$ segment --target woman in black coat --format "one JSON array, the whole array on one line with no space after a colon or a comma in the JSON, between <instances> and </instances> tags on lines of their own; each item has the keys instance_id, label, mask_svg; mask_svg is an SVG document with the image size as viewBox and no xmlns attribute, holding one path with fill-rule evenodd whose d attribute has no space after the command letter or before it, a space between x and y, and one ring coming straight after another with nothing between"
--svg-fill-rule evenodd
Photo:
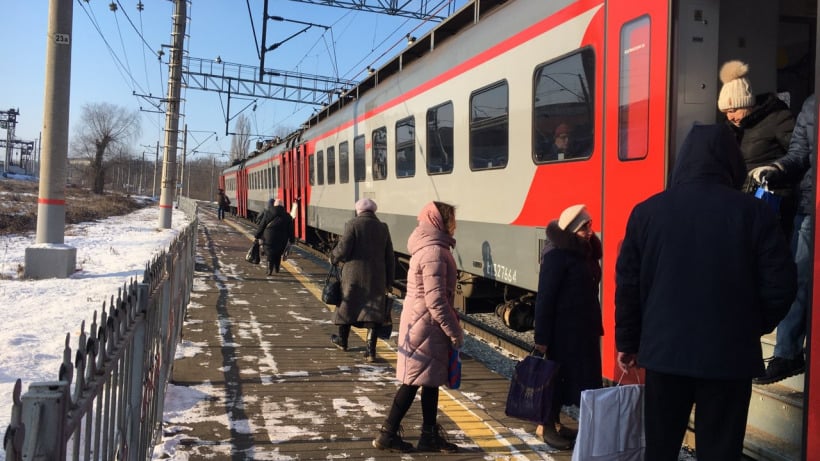
<instances>
[{"instance_id":1,"label":"woman in black coat","mask_svg":"<svg viewBox=\"0 0 820 461\"><path fill-rule=\"evenodd\" d=\"M549 223L546 230L548 241L542 253L535 310L535 349L561 365L556 379L550 417L543 425L543 440L555 449L568 449L575 432L561 425L559 418L562 405L579 405L581 390L601 388L602 369L600 351L600 338L603 333L602 315L599 299L599 285L601 278L600 259L602 255L602 244L591 228L591 219L584 205L574 205L563 211L560 218Z\"/></svg>"},{"instance_id":2,"label":"woman in black coat","mask_svg":"<svg viewBox=\"0 0 820 461\"><path fill-rule=\"evenodd\" d=\"M739 144L747 170L750 174L745 181L743 190L748 193L754 193L758 185L752 178L752 170L762 166L769 165L787 153L795 124L795 118L785 103L772 92L754 97L750 81L746 77L749 69L747 64L736 60L725 63L721 68L720 77L723 84L718 101L718 109L725 114L728 126L732 129ZM791 236L796 208L796 199L793 184L785 182L768 183L768 188L780 198L779 214L781 226L786 236Z\"/></svg>"},{"instance_id":3,"label":"woman in black coat","mask_svg":"<svg viewBox=\"0 0 820 461\"><path fill-rule=\"evenodd\" d=\"M293 243L295 239L295 234L293 220L282 205L280 200L273 201L273 207L266 211L259 225L255 236L256 240L263 239L268 260L268 270L267 275L272 275L273 272L279 273L282 257L289 243Z\"/></svg>"}]
</instances>

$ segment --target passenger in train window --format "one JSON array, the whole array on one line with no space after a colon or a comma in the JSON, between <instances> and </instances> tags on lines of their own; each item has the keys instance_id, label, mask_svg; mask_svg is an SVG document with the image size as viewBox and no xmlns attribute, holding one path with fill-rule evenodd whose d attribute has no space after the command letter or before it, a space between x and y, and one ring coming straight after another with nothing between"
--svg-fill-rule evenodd
<instances>
[{"instance_id":1,"label":"passenger in train window","mask_svg":"<svg viewBox=\"0 0 820 461\"><path fill-rule=\"evenodd\" d=\"M448 359L451 348L459 349L463 344L463 333L454 304L457 270L452 250L456 242L453 236L456 228L455 209L452 205L439 202L429 202L418 215L418 225L408 239L407 245L411 255L407 276L407 289L399 328L396 377L402 383L397 391L389 413L372 444L378 449L404 452L412 452L413 446L401 438L400 424L413 402L420 387L423 424L421 436L416 447L418 451L452 453L459 449L456 445L449 442L443 429L437 422L437 410L440 386L448 383Z\"/></svg>"},{"instance_id":2,"label":"passenger in train window","mask_svg":"<svg viewBox=\"0 0 820 461\"><path fill-rule=\"evenodd\" d=\"M271 207L270 213L264 213L263 218L259 224L255 236L257 240L263 240L265 251L268 261L268 270L267 275L271 276L274 272L279 273L281 264L282 256L289 244L293 243L295 239L295 232L292 218L285 209L281 200L277 199L270 199L269 204Z\"/></svg>"},{"instance_id":3,"label":"passenger in train window","mask_svg":"<svg viewBox=\"0 0 820 461\"><path fill-rule=\"evenodd\" d=\"M788 154L771 165L760 167L750 172L758 182L764 179L775 180L781 177L788 181L799 181L799 197L791 244L791 248L797 269L798 290L797 295L785 318L778 324L774 355L768 363L765 375L754 380L758 384L770 384L805 372L804 344L806 333L810 299L813 222L812 214L814 207L814 172L817 165L816 149L817 119L816 97L812 95L804 103L797 119Z\"/></svg>"},{"instance_id":4,"label":"passenger in train window","mask_svg":"<svg viewBox=\"0 0 820 461\"><path fill-rule=\"evenodd\" d=\"M560 122L551 129L549 129L550 122L548 117L544 115L540 115L537 119L535 133L535 142L534 142L536 162L541 162L558 161L568 159L572 156L570 149L573 141L572 136L572 129L571 125L565 122Z\"/></svg>"},{"instance_id":5,"label":"passenger in train window","mask_svg":"<svg viewBox=\"0 0 820 461\"><path fill-rule=\"evenodd\" d=\"M392 287L395 274L395 260L392 242L388 226L376 217L377 204L371 198L362 198L355 203L356 216L347 222L340 240L331 252L330 261L334 264L344 263L341 278L342 301L335 311L333 321L338 327L338 334L331 335L331 342L342 350L347 350L351 326L368 329L364 358L369 363L375 362L377 339L375 328L390 321L384 317L391 312L385 310L386 294Z\"/></svg>"},{"instance_id":6,"label":"passenger in train window","mask_svg":"<svg viewBox=\"0 0 820 461\"><path fill-rule=\"evenodd\" d=\"M723 83L718 100L718 108L727 117L727 125L732 128L740 145L748 172L761 166L770 164L787 153L795 122L794 117L786 104L773 93L763 94L756 98L753 93L751 84L747 77L749 66L741 61L733 60L724 64L720 71L720 78ZM796 208L796 197L794 191L794 183L776 181L768 184L769 189L776 195L781 197L779 210L781 227L787 236L791 236ZM758 185L749 175L744 185L744 191L754 193Z\"/></svg>"},{"instance_id":7,"label":"passenger in train window","mask_svg":"<svg viewBox=\"0 0 820 461\"><path fill-rule=\"evenodd\" d=\"M785 315L796 293L796 271L784 235L778 229L777 217L769 205L740 190L746 177L744 160L732 133L723 124L694 126L679 150L669 188L636 205L631 212L616 264L615 331L618 364L624 373L636 365L646 369L644 412L647 461L677 461L693 405L695 409L697 458L701 460L737 460L741 458L753 379L764 372L760 337L771 331Z\"/></svg>"},{"instance_id":8,"label":"passenger in train window","mask_svg":"<svg viewBox=\"0 0 820 461\"><path fill-rule=\"evenodd\" d=\"M599 285L601 278L600 260L602 256L602 245L592 228L591 218L584 205L578 204L566 208L559 217L548 224L546 230L547 242L542 251L535 307L534 337L535 349L561 365L558 374L552 402L550 419L537 429L546 443L556 449L565 450L571 447L576 431L562 425L560 421L561 408L565 405L580 405L581 391L589 389L596 389L602 386L602 370L600 350L600 341L603 331L601 308L599 300Z\"/></svg>"}]
</instances>

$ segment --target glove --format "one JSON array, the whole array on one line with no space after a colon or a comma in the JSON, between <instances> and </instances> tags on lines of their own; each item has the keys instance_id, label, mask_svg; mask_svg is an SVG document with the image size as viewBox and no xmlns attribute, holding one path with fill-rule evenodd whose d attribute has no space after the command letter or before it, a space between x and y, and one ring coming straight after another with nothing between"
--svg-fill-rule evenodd
<instances>
[{"instance_id":1,"label":"glove","mask_svg":"<svg viewBox=\"0 0 820 461\"><path fill-rule=\"evenodd\" d=\"M764 182L771 182L775 177L780 175L781 171L778 167L774 166L761 166L753 169L747 174L752 177L756 182L761 184Z\"/></svg>"}]
</instances>

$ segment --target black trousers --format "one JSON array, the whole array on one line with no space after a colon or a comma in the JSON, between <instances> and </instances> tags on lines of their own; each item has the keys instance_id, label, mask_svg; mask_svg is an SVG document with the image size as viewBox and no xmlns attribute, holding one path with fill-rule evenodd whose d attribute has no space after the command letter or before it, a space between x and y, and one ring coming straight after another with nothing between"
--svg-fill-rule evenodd
<instances>
[{"instance_id":1,"label":"black trousers","mask_svg":"<svg viewBox=\"0 0 820 461\"><path fill-rule=\"evenodd\" d=\"M674 375L646 370L645 403L646 459L654 461L677 461L693 404L695 405L695 432L697 457L698 461L736 461L741 459L748 411L751 394L751 379L727 380L703 379Z\"/></svg>"},{"instance_id":2,"label":"black trousers","mask_svg":"<svg viewBox=\"0 0 820 461\"><path fill-rule=\"evenodd\" d=\"M393 433L397 431L403 419L411 406L420 387L404 384L402 384L397 391L394 400L387 418L384 424L384 428ZM439 387L422 387L421 400L423 425L431 427L436 425L437 417L437 408L439 397Z\"/></svg>"}]
</instances>

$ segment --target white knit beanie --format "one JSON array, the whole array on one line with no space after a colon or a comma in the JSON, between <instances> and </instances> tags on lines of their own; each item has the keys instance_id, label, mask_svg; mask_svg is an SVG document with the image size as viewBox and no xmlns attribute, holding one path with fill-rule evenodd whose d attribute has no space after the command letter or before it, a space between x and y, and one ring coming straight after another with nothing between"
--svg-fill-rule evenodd
<instances>
[{"instance_id":1,"label":"white knit beanie","mask_svg":"<svg viewBox=\"0 0 820 461\"><path fill-rule=\"evenodd\" d=\"M720 111L750 107L754 106L754 98L750 82L744 77L748 74L749 66L738 60L732 60L724 64L721 68L719 75L723 85L720 92L718 100L718 107Z\"/></svg>"},{"instance_id":2,"label":"white knit beanie","mask_svg":"<svg viewBox=\"0 0 820 461\"><path fill-rule=\"evenodd\" d=\"M562 229L573 233L578 231L585 224L591 220L591 218L586 209L585 205L581 204L577 204L566 208L561 214L558 221L558 226Z\"/></svg>"}]
</instances>

